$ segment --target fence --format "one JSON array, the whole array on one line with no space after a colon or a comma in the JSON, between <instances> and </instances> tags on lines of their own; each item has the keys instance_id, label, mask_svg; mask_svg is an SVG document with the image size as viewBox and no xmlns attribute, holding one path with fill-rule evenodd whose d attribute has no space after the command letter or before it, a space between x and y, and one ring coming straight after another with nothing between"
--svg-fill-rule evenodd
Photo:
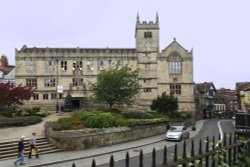
<instances>
[{"instance_id":1,"label":"fence","mask_svg":"<svg viewBox=\"0 0 250 167\"><path fill-rule=\"evenodd\" d=\"M178 167L176 166L188 167L192 166L193 167L217 167L221 160L222 155L222 161L226 163L230 166L234 165L240 157L239 154L244 144L245 143L240 140L238 135L233 135L231 134L227 135L224 133L222 141L220 134L216 140L214 135L211 140L208 136L204 142L201 138L198 144L198 151L195 152L195 143L193 139L189 143L191 147L187 147L187 141L183 141L182 149L178 146L177 142L174 146L173 151L174 152L173 157L168 158L169 149L165 145L161 153L163 156L161 162L157 162L156 155L156 150L154 147L152 151L151 167ZM140 150L139 159L139 163L138 167L144 167L143 161L144 157L143 150ZM131 167L129 154L127 151L124 162L125 167ZM109 167L115 167L115 162L114 157L115 156L111 155L109 163ZM250 153L250 149L249 147L250 143L248 138L246 145L248 150L247 156L249 157ZM93 159L91 167L96 167L96 161ZM71 167L77 167L74 162ZM181 149L181 155L177 151Z\"/></svg>"}]
</instances>

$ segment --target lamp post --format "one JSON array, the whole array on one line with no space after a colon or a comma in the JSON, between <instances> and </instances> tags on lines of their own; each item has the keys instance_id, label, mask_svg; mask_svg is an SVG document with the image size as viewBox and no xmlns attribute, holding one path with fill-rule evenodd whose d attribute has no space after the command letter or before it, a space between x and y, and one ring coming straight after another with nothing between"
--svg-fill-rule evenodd
<instances>
[{"instance_id":1,"label":"lamp post","mask_svg":"<svg viewBox=\"0 0 250 167\"><path fill-rule=\"evenodd\" d=\"M58 95L59 97L58 90L58 81L59 83L58 78L58 58L56 61L56 113L60 112L59 111L59 98Z\"/></svg>"}]
</instances>

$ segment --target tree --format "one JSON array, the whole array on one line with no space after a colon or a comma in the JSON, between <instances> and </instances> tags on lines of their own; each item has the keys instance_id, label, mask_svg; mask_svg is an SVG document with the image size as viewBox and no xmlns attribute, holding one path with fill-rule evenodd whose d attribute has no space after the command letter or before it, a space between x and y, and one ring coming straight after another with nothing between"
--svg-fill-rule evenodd
<instances>
[{"instance_id":1,"label":"tree","mask_svg":"<svg viewBox=\"0 0 250 167\"><path fill-rule=\"evenodd\" d=\"M167 95L166 92L163 92L162 94L152 101L151 109L154 110L155 110L160 113L163 114L167 115L171 117L172 114L172 117L174 113L177 112L178 108L178 101L177 97L174 97L173 94Z\"/></svg>"},{"instance_id":2,"label":"tree","mask_svg":"<svg viewBox=\"0 0 250 167\"><path fill-rule=\"evenodd\" d=\"M249 112L250 110L250 97L244 97L246 98L242 99L242 101L246 110Z\"/></svg>"},{"instance_id":3,"label":"tree","mask_svg":"<svg viewBox=\"0 0 250 167\"><path fill-rule=\"evenodd\" d=\"M29 86L25 86L19 85L18 86L13 88L9 83L0 83L0 109L2 109L4 110L12 105L23 105L23 103L25 100L29 100L32 95L33 95L34 91L34 89L33 88Z\"/></svg>"},{"instance_id":4,"label":"tree","mask_svg":"<svg viewBox=\"0 0 250 167\"><path fill-rule=\"evenodd\" d=\"M127 66L125 66L120 69L116 68L117 69L109 69L102 72L98 75L96 83L90 83L90 88L94 93L94 97L97 102L104 102L108 103L110 108L115 104L125 104L129 105L132 104L134 97L138 94L140 90L140 86L138 80L138 70L132 70Z\"/></svg>"}]
</instances>

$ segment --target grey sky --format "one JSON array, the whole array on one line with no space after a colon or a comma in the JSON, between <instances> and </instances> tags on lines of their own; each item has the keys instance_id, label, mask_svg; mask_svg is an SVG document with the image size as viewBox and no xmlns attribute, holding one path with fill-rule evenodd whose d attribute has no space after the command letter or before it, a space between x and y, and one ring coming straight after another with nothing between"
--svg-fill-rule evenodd
<instances>
[{"instance_id":1,"label":"grey sky","mask_svg":"<svg viewBox=\"0 0 250 167\"><path fill-rule=\"evenodd\" d=\"M140 20L154 21L157 11L159 15L160 27L160 49L162 50L170 44L174 37L185 48L189 50L194 49L194 80L196 83L213 81L216 88L224 87L234 89L235 82L250 81L249 51L250 43L250 26L249 22L250 12L250 0L242 0L238 1L232 0L148 0L0 0L0 54L5 54L9 59L9 64L15 64L15 48L19 49L25 44L29 47L62 47L103 48L107 47L114 48L135 48L134 32L137 12L139 12Z\"/></svg>"}]
</instances>

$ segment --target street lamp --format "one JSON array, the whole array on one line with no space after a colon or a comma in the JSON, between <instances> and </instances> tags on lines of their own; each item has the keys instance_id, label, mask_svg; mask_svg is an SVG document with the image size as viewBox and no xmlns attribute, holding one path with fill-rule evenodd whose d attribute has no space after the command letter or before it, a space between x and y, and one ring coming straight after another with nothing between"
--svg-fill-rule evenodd
<instances>
[{"instance_id":1,"label":"street lamp","mask_svg":"<svg viewBox=\"0 0 250 167\"><path fill-rule=\"evenodd\" d=\"M58 90L58 81L59 83L58 78L58 72L59 74L58 67L58 61L59 61L57 58L56 63L56 113L60 112L59 111L59 99L58 95L59 97Z\"/></svg>"}]
</instances>

